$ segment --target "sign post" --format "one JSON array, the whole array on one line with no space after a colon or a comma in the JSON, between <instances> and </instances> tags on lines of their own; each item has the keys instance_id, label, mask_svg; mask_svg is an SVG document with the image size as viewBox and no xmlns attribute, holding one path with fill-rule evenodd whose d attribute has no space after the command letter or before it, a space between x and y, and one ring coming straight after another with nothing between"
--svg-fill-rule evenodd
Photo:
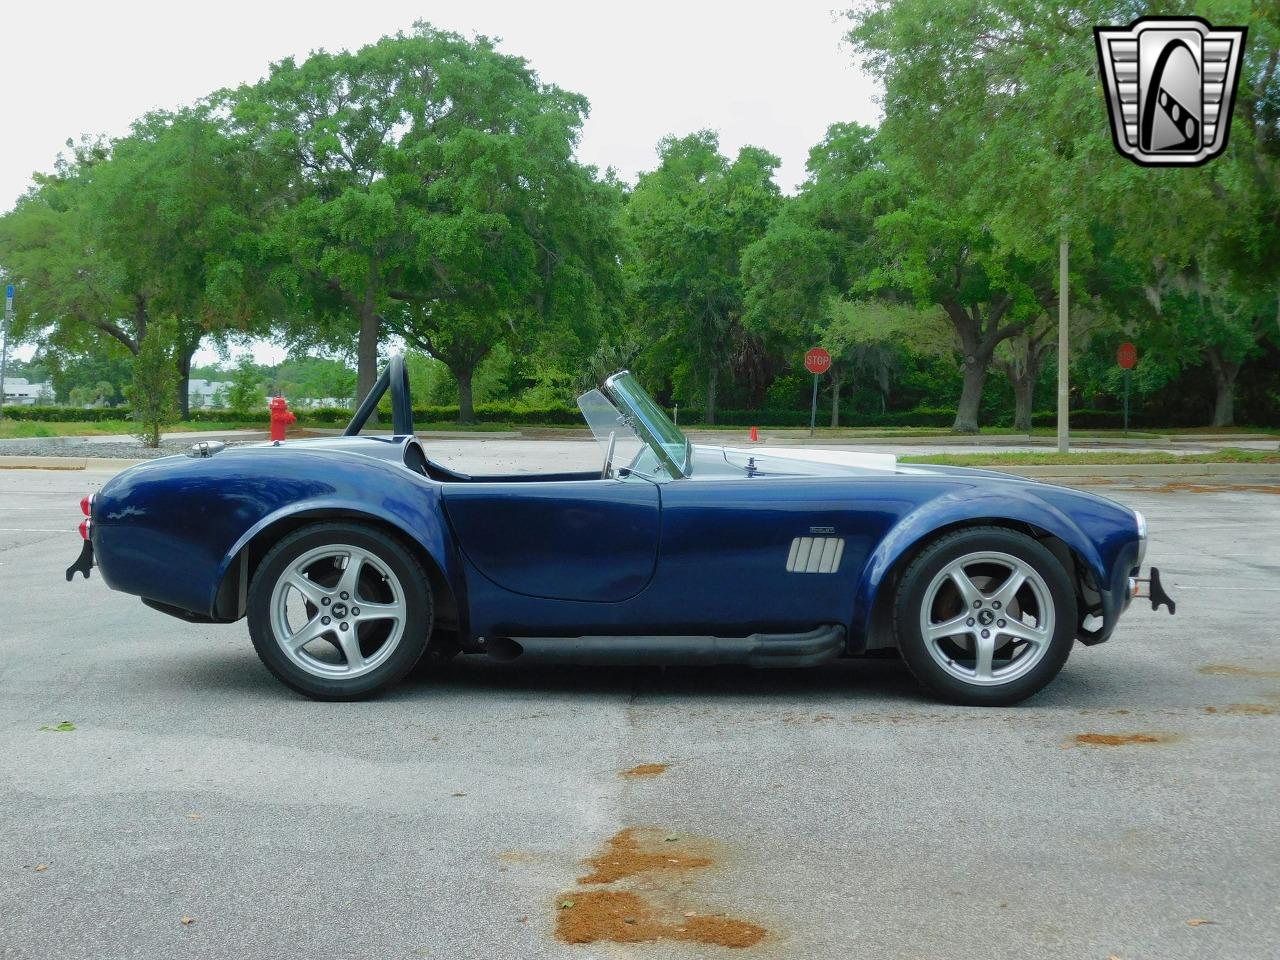
<instances>
[{"instance_id":1,"label":"sign post","mask_svg":"<svg viewBox=\"0 0 1280 960\"><path fill-rule=\"evenodd\" d=\"M3 419L3 409L5 397L5 372L7 364L7 356L13 309L14 289L14 284L7 284L5 288L5 300L3 320L3 343L0 347L0 419Z\"/></svg>"},{"instance_id":2,"label":"sign post","mask_svg":"<svg viewBox=\"0 0 1280 960\"><path fill-rule=\"evenodd\" d=\"M1123 369L1124 390L1123 415L1124 432L1126 436L1129 428L1129 403L1131 370L1136 365L1137 357L1137 351L1135 345L1130 342L1124 342L1118 347L1116 356L1118 365Z\"/></svg>"},{"instance_id":3,"label":"sign post","mask_svg":"<svg viewBox=\"0 0 1280 960\"><path fill-rule=\"evenodd\" d=\"M1068 453L1070 448L1069 426L1069 244L1067 231L1063 229L1060 234L1059 265L1058 328L1057 437L1057 448L1059 453Z\"/></svg>"},{"instance_id":4,"label":"sign post","mask_svg":"<svg viewBox=\"0 0 1280 960\"><path fill-rule=\"evenodd\" d=\"M832 361L830 353L821 347L816 347L807 351L804 360L805 368L814 375L811 409L810 436L814 435L816 423L816 413L819 377L830 369Z\"/></svg>"}]
</instances>

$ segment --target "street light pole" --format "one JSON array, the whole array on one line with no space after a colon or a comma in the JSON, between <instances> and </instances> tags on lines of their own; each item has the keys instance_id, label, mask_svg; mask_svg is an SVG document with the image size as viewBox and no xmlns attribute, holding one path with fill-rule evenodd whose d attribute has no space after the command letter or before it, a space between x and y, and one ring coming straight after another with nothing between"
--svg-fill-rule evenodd
<instances>
[{"instance_id":1,"label":"street light pole","mask_svg":"<svg viewBox=\"0 0 1280 960\"><path fill-rule=\"evenodd\" d=\"M7 355L9 344L9 337L12 321L14 288L12 284L7 284L5 292L5 303L3 319L3 343L0 347L0 420L3 420L3 410L5 398L5 375L7 363Z\"/></svg>"},{"instance_id":2,"label":"street light pole","mask_svg":"<svg viewBox=\"0 0 1280 960\"><path fill-rule=\"evenodd\" d=\"M1069 393L1068 364L1069 360L1068 252L1068 238L1065 229L1060 233L1059 268L1059 309L1057 413L1057 448L1060 453L1067 453L1069 449L1069 417L1068 413Z\"/></svg>"}]
</instances>

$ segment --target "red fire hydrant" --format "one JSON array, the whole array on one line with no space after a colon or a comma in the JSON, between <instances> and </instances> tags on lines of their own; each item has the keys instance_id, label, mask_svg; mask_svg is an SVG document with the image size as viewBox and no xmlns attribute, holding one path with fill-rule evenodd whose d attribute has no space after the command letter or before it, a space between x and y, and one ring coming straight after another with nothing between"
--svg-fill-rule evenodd
<instances>
[{"instance_id":1,"label":"red fire hydrant","mask_svg":"<svg viewBox=\"0 0 1280 960\"><path fill-rule=\"evenodd\" d=\"M270 440L275 441L283 441L285 437L285 427L296 422L296 415L288 409L287 402L283 396L277 395L270 400Z\"/></svg>"}]
</instances>

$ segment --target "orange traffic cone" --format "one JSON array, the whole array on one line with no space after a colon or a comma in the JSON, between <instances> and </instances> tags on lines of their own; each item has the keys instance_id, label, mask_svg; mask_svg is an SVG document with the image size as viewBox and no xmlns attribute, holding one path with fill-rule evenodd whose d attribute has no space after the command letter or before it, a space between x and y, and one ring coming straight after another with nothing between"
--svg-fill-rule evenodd
<instances>
[{"instance_id":1,"label":"orange traffic cone","mask_svg":"<svg viewBox=\"0 0 1280 960\"><path fill-rule=\"evenodd\" d=\"M756 426L751 426L750 431L750 442L759 442L759 437L758 430Z\"/></svg>"}]
</instances>

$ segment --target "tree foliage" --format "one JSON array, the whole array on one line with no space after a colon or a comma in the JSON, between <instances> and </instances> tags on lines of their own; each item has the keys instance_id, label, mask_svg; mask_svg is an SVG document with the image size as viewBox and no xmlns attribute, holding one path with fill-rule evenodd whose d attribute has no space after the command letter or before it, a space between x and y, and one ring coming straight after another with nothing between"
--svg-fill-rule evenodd
<instances>
[{"instance_id":1,"label":"tree foliage","mask_svg":"<svg viewBox=\"0 0 1280 960\"><path fill-rule=\"evenodd\" d=\"M471 420L471 379L478 363L502 340L537 343L545 349L589 349L618 290L616 255L620 191L572 156L587 107L586 99L540 81L523 59L500 53L486 37L469 40L419 24L412 34L391 37L353 53L315 53L301 64L282 60L262 83L230 94L235 121L269 158L283 200L268 235L275 281L289 291L301 317L326 316L319 339L338 342L356 334L360 393L375 379L379 345L390 332L446 363L460 386L462 420Z\"/></svg>"},{"instance_id":2,"label":"tree foliage","mask_svg":"<svg viewBox=\"0 0 1280 960\"><path fill-rule=\"evenodd\" d=\"M668 137L659 144L659 166L641 177L628 202L627 217L633 255L629 268L633 294L643 314L643 323L676 371L695 376L705 384L704 415L707 423L714 423L720 377L733 359L732 344L741 340L744 300L741 263L744 250L762 235L780 203L780 193L772 175L780 160L760 148L744 147L732 162L720 152L717 134L708 130L680 138Z\"/></svg>"},{"instance_id":3,"label":"tree foliage","mask_svg":"<svg viewBox=\"0 0 1280 960\"><path fill-rule=\"evenodd\" d=\"M1152 9L1128 0L1086 0L1067 6L1036 0L866 0L848 14L853 55L884 85L884 120L875 128L837 121L810 153L805 183L785 197L773 179L779 159L757 146L726 156L713 130L663 137L655 164L630 187L574 158L589 105L486 37L467 38L423 24L355 51L320 52L274 64L263 81L215 94L187 108L147 114L119 139L81 138L0 220L0 270L19 287L16 340L36 343L60 399L114 403L120 386L163 354L174 370L174 402L184 411L193 353L204 345L228 349L270 332L294 347L294 360L272 369L245 362L235 375L242 402L274 386L290 396L348 400L371 386L382 351L410 347L415 392L472 420L475 402L559 405L619 367L635 367L661 397L714 422L724 408L807 408L809 381L799 362L808 346L825 345L835 358L822 398L832 420L918 408L964 432L997 418L1028 430L1050 398L1057 342L1058 240L1069 240L1073 403L1114 407L1120 384L1113 351L1123 339L1139 343L1135 407L1150 414L1228 425L1239 416L1275 423L1280 381L1280 19L1271 0L1180 0L1157 10L1250 28L1228 151L1203 168L1139 169L1112 147L1091 29L1126 22ZM146 346L163 324L165 343ZM304 357L313 348L337 361Z\"/></svg>"},{"instance_id":4,"label":"tree foliage","mask_svg":"<svg viewBox=\"0 0 1280 960\"><path fill-rule=\"evenodd\" d=\"M159 446L162 428L178 418L175 390L178 380L177 369L173 361L175 351L179 349L177 325L170 321L162 321L153 325L151 332L143 339L133 363L132 382L127 391L135 424L135 434L146 446L154 448Z\"/></svg>"}]
</instances>

